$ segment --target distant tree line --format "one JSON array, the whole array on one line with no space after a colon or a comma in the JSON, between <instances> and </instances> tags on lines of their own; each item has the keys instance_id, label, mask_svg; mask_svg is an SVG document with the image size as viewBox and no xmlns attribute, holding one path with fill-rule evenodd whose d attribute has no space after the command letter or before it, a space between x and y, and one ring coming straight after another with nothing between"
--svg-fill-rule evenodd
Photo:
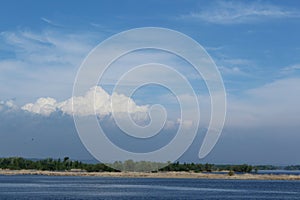
<instances>
[{"instance_id":1,"label":"distant tree line","mask_svg":"<svg viewBox=\"0 0 300 200\"><path fill-rule=\"evenodd\" d=\"M127 171L144 172L152 172L157 171L166 166L166 163L153 162L147 161L142 161L136 162L132 160L127 160L123 162L119 161L117 161L112 164L106 164L109 166L115 169L117 169L121 171Z\"/></svg>"},{"instance_id":2,"label":"distant tree line","mask_svg":"<svg viewBox=\"0 0 300 200\"><path fill-rule=\"evenodd\" d=\"M271 165L256 165L258 166L254 166L259 170L275 170L280 169L280 167Z\"/></svg>"},{"instance_id":3,"label":"distant tree line","mask_svg":"<svg viewBox=\"0 0 300 200\"><path fill-rule=\"evenodd\" d=\"M259 170L300 170L300 165L296 165L282 166L265 165L264 165L257 165L259 166L254 166Z\"/></svg>"},{"instance_id":4,"label":"distant tree line","mask_svg":"<svg viewBox=\"0 0 300 200\"><path fill-rule=\"evenodd\" d=\"M90 172L112 171L117 171L105 165L100 163L96 164L91 164L83 163L80 161L73 161L68 158L70 157L64 157L64 159L55 159L49 158L35 161L18 157L12 157L10 158L0 158L0 168L3 169L9 169L13 170L28 169L42 170L57 171L64 171L73 169L77 169L84 170Z\"/></svg>"},{"instance_id":5,"label":"distant tree line","mask_svg":"<svg viewBox=\"0 0 300 200\"><path fill-rule=\"evenodd\" d=\"M224 170L236 172L243 173L249 173L253 171L253 169L256 173L257 172L257 168L253 166L245 164L241 164L243 165L218 165L214 166L216 167L218 171L224 171Z\"/></svg>"},{"instance_id":6,"label":"distant tree line","mask_svg":"<svg viewBox=\"0 0 300 200\"><path fill-rule=\"evenodd\" d=\"M159 170L162 171L184 171L203 172L223 171L225 171L223 170L230 171L245 173L251 173L254 168L253 166L245 164L241 165L217 165L206 163L207 164L184 163L182 164L178 162L172 164L170 164L167 166Z\"/></svg>"},{"instance_id":7,"label":"distant tree line","mask_svg":"<svg viewBox=\"0 0 300 200\"><path fill-rule=\"evenodd\" d=\"M186 172L190 171L197 172L209 172L216 171L216 169L215 165L207 163L206 164L202 164L196 163L198 164L192 163L182 163L177 162L173 163L169 163L166 167L160 169L159 171L186 171Z\"/></svg>"},{"instance_id":8,"label":"distant tree line","mask_svg":"<svg viewBox=\"0 0 300 200\"><path fill-rule=\"evenodd\" d=\"M292 165L284 167L284 170L300 170L300 165Z\"/></svg>"},{"instance_id":9,"label":"distant tree line","mask_svg":"<svg viewBox=\"0 0 300 200\"><path fill-rule=\"evenodd\" d=\"M7 169L15 170L26 169L45 170L54 171L67 171L76 169L79 170L83 170L89 172L107 172L130 171L134 171L139 172L143 171L160 172L176 171L195 172L203 172L224 171L224 170L243 173L249 173L253 171L253 170L257 171L257 168L250 165L245 164L241 165L217 165L206 163L207 164L191 163L181 163L177 162L173 163L169 162L167 163L163 163L144 161L135 162L132 160L127 160L123 162L117 161L111 164L105 164L107 165L101 163L93 164L84 163L80 161L72 161L69 157L65 157L62 159L54 159L50 158L39 160L34 161L29 159L25 159L20 157L11 157L9 158L0 158L0 169ZM263 169L261 166L259 169Z\"/></svg>"}]
</instances>

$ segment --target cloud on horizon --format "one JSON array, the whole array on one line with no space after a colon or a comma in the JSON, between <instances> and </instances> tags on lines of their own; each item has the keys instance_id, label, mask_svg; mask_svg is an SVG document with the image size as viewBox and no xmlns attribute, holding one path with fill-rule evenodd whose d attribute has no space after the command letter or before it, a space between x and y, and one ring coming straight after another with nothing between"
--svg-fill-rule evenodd
<instances>
[{"instance_id":1,"label":"cloud on horizon","mask_svg":"<svg viewBox=\"0 0 300 200\"><path fill-rule=\"evenodd\" d=\"M299 145L295 143L300 137L298 133L299 127L298 123L300 119L299 114L300 90L299 92L300 79L296 78L290 78L275 81L260 87L245 91L242 97L233 96L229 95L227 119L223 133L218 143L213 151L204 161L226 163L238 163L242 162L253 163L274 163L278 164L291 163L295 163L298 161L291 153L299 151ZM12 100L0 102L0 118L2 123L0 125L0 134L3 139L0 143L0 150L3 154L8 156L17 155L29 157L45 157L49 156L54 157L68 155L75 158L91 158L82 145L77 135L72 117L68 113L64 114L62 110L54 111L59 103L54 99L46 98L33 104L39 108L34 109L30 112L23 110L14 104ZM103 123L105 130L110 133L109 137L119 145L130 150L138 149L145 150L144 147L149 150L153 149L153 143L146 142L135 145L128 146L129 140L119 130L110 117L103 117L100 123ZM203 136L203 127L201 127L196 140L191 148L182 158L183 161L197 161L197 152ZM174 122L168 121L163 130L164 133L155 147L164 145L180 122ZM78 97L83 107L89 100L92 91L88 91L86 96ZM112 97L103 91L102 95L96 93L97 98L107 98ZM86 114L91 112L91 107L80 114ZM284 150L278 149L277 146L290 147ZM233 152L245 151L245 154L238 154ZM109 113L109 108L108 110L98 113L103 114ZM209 101L204 97L198 97L203 101ZM55 150L51 149L54 145L58 147ZM253 148L250 152L244 148ZM140 107L136 107L136 111L139 111ZM47 101L49 105L42 103Z\"/></svg>"},{"instance_id":2,"label":"cloud on horizon","mask_svg":"<svg viewBox=\"0 0 300 200\"><path fill-rule=\"evenodd\" d=\"M233 127L240 127L244 128L255 127L268 127L273 130L276 127L283 130L288 127L292 127L296 128L299 127L298 123L300 119L299 112L300 114L300 107L298 106L300 101L300 78L286 78L277 80L259 87L250 89L243 92L243 94L238 97L231 94L228 99L229 103L228 108L227 125Z\"/></svg>"}]
</instances>

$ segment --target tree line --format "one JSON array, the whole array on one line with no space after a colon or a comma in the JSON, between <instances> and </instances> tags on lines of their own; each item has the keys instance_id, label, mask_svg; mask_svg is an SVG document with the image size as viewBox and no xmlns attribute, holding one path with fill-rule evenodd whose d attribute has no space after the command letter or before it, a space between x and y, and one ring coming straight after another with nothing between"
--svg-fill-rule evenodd
<instances>
[{"instance_id":1,"label":"tree line","mask_svg":"<svg viewBox=\"0 0 300 200\"><path fill-rule=\"evenodd\" d=\"M68 158L70 157L65 157L62 159L54 159L50 158L39 160L34 161L29 159L25 159L20 157L11 157L9 158L0 158L0 168L3 169L19 170L24 169L40 170L57 171L68 171L74 169L78 169L90 172L97 172L106 171L110 172L117 171L101 163L93 164L82 163L81 161L73 161Z\"/></svg>"},{"instance_id":2,"label":"tree line","mask_svg":"<svg viewBox=\"0 0 300 200\"><path fill-rule=\"evenodd\" d=\"M300 165L292 165L284 167L284 170L300 170Z\"/></svg>"},{"instance_id":3,"label":"tree line","mask_svg":"<svg viewBox=\"0 0 300 200\"><path fill-rule=\"evenodd\" d=\"M256 169L253 166L245 164L239 165L218 165L206 163L205 164L193 163L181 163L177 162L175 163L169 164L169 165L159 170L162 171L186 171L201 172L205 172L224 171L231 171L243 173L248 173L253 172L251 171Z\"/></svg>"},{"instance_id":4,"label":"tree line","mask_svg":"<svg viewBox=\"0 0 300 200\"><path fill-rule=\"evenodd\" d=\"M223 170L244 173L249 173L258 169L250 165L245 164L241 165L216 165L207 163L203 164L197 163L181 163L177 162L173 163L170 162L166 163L151 162L147 161L142 161L136 162L132 160L127 160L123 162L117 161L111 164L96 163L96 164L85 163L76 160L72 160L68 157L64 157L63 159L54 159L50 158L39 160L35 160L26 159L19 157L12 157L8 158L0 158L0 168L3 169L19 170L24 169L40 170L59 171L67 171L75 169L90 172L109 172L130 171L134 171L139 172L143 171L156 172L180 171L191 172L202 172L225 171Z\"/></svg>"}]
</instances>

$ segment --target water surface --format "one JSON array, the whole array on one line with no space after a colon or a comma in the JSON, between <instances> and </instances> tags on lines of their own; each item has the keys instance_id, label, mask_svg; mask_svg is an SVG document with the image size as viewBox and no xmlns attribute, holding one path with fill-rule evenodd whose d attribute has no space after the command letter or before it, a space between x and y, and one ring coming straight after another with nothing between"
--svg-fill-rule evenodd
<instances>
[{"instance_id":1,"label":"water surface","mask_svg":"<svg viewBox=\"0 0 300 200\"><path fill-rule=\"evenodd\" d=\"M21 175L6 176L0 175L0 199L89 199L173 199L300 199L300 181L256 180L224 180L202 179L190 179L146 178L123 178L101 177L75 177L55 176Z\"/></svg>"}]
</instances>

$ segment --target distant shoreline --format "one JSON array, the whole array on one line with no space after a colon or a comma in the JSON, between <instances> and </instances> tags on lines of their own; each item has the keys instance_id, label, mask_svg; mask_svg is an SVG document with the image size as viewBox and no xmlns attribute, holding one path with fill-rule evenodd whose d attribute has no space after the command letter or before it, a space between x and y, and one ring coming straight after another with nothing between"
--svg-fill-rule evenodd
<instances>
[{"instance_id":1,"label":"distant shoreline","mask_svg":"<svg viewBox=\"0 0 300 200\"><path fill-rule=\"evenodd\" d=\"M253 180L300 180L300 175L286 175L282 174L278 175L270 174L237 174L230 176L227 174L198 173L192 172L159 172L155 173L139 172L83 172L61 171L52 171L30 170L14 170L0 169L0 175L34 175L57 176L82 176L99 177L103 177L136 178L180 178L203 179L218 179Z\"/></svg>"}]
</instances>

